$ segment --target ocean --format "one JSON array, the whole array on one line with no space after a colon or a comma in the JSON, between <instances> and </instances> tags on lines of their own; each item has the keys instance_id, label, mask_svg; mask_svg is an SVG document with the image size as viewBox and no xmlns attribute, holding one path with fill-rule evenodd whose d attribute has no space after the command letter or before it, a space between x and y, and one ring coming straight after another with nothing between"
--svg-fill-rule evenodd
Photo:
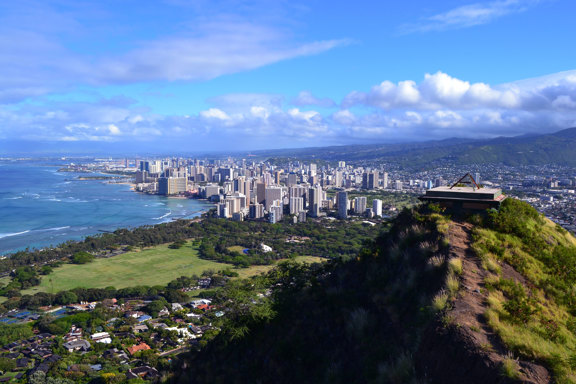
<instances>
[{"instance_id":1,"label":"ocean","mask_svg":"<svg viewBox=\"0 0 576 384\"><path fill-rule=\"evenodd\" d=\"M179 199L143 194L132 191L128 184L112 184L102 180L78 180L77 176L98 176L92 173L57 172L65 163L33 161L0 161L0 256L27 248L42 248L59 244L69 240L79 240L87 236L122 228L129 228L166 222L178 218L193 218L208 210L212 205L204 201L188 199Z\"/></svg>"}]
</instances>

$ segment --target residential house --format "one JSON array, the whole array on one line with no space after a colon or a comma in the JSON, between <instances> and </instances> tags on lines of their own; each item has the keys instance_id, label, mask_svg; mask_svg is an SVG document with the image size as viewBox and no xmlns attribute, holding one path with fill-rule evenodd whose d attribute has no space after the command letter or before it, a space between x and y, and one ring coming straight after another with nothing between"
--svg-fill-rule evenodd
<instances>
[{"instance_id":1,"label":"residential house","mask_svg":"<svg viewBox=\"0 0 576 384\"><path fill-rule=\"evenodd\" d=\"M134 355L136 353L140 351L148 350L152 349L146 343L142 342L142 343L127 348L128 351L130 355Z\"/></svg>"},{"instance_id":2,"label":"residential house","mask_svg":"<svg viewBox=\"0 0 576 384\"><path fill-rule=\"evenodd\" d=\"M141 315L141 316L137 318L138 322L140 322L141 323L152 319L152 317L148 315Z\"/></svg>"},{"instance_id":3,"label":"residential house","mask_svg":"<svg viewBox=\"0 0 576 384\"><path fill-rule=\"evenodd\" d=\"M155 368L147 366L139 366L141 367L136 367L129 370L126 374L127 379L131 379L138 378L148 379L148 380L160 377L159 373Z\"/></svg>"},{"instance_id":4,"label":"residential house","mask_svg":"<svg viewBox=\"0 0 576 384\"><path fill-rule=\"evenodd\" d=\"M149 329L147 325L145 324L136 324L138 325L134 325L132 329L133 329L134 334L138 334L140 333L147 332Z\"/></svg>"},{"instance_id":5,"label":"residential house","mask_svg":"<svg viewBox=\"0 0 576 384\"><path fill-rule=\"evenodd\" d=\"M65 348L70 352L79 351L88 351L90 348L90 344L88 341L81 339L76 339L78 340L74 340L64 343L63 346Z\"/></svg>"},{"instance_id":6,"label":"residential house","mask_svg":"<svg viewBox=\"0 0 576 384\"><path fill-rule=\"evenodd\" d=\"M129 360L128 359L128 355L123 351L116 348L112 348L104 352L102 356L105 358L110 359L117 359L121 361L121 362Z\"/></svg>"},{"instance_id":7,"label":"residential house","mask_svg":"<svg viewBox=\"0 0 576 384\"><path fill-rule=\"evenodd\" d=\"M111 338L109 333L107 332L97 332L99 333L94 333L91 337L94 342L100 343L109 344L112 342L112 338Z\"/></svg>"}]
</instances>

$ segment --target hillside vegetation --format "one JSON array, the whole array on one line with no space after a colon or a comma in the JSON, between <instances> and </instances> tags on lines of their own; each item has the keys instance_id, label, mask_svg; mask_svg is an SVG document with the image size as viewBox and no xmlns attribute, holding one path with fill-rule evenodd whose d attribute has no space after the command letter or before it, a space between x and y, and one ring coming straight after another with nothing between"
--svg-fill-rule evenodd
<instances>
[{"instance_id":1,"label":"hillside vegetation","mask_svg":"<svg viewBox=\"0 0 576 384\"><path fill-rule=\"evenodd\" d=\"M419 335L444 305L434 305L438 293L446 291L446 302L454 292L445 287L446 275L452 275L445 257L449 248L446 238L437 228L447 220L439 214L421 215L417 212L407 211L399 215L390 233L379 236L352 261L335 260L323 266L317 264L307 268L302 265L283 264L268 275L268 283L275 286L269 306L257 306L255 313L248 311L239 316L232 315L220 334L199 353L184 360L181 370L173 382L223 383L236 382L241 383L303 383L408 382L416 380L412 355L418 345Z\"/></svg>"},{"instance_id":2,"label":"hillside vegetation","mask_svg":"<svg viewBox=\"0 0 576 384\"><path fill-rule=\"evenodd\" d=\"M508 198L499 213L491 215L482 225L475 228L473 234L473 248L481 258L484 266L490 273L485 280L488 295L485 315L490 326L516 356L540 361L550 368L557 382L576 382L576 240L568 232L544 218L528 204ZM508 276L504 269L507 264L520 274L515 277Z\"/></svg>"},{"instance_id":3,"label":"hillside vegetation","mask_svg":"<svg viewBox=\"0 0 576 384\"><path fill-rule=\"evenodd\" d=\"M172 383L269 383L513 383L576 382L576 322L574 306L576 291L576 241L571 235L544 218L526 203L508 198L500 211L456 221L431 206L402 211L388 232L384 232L363 248L356 258L311 266L284 264L268 273L265 286L274 286L266 300L244 298L238 312L229 313L220 333L200 351L181 358Z\"/></svg>"}]
</instances>

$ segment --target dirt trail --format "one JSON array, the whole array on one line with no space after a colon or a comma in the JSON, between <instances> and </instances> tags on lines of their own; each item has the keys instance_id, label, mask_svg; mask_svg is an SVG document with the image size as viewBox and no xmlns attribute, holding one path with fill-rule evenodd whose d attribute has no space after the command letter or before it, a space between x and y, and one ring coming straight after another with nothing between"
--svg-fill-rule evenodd
<instances>
[{"instance_id":1,"label":"dirt trail","mask_svg":"<svg viewBox=\"0 0 576 384\"><path fill-rule=\"evenodd\" d=\"M461 277L461 289L458 297L453 304L453 308L448 314L456 326L462 329L465 337L478 348L477 352L490 366L499 367L506 356L509 352L500 341L499 337L492 331L486 322L484 315L486 308L487 293L484 282L488 273L482 266L480 258L474 254L470 247L472 227L470 223L452 222L450 229L450 258L454 257L462 259L463 271ZM529 383L548 383L551 379L549 373L543 366L526 361L519 360L521 378L520 382ZM502 265L505 277L511 277L524 283L523 277L507 265Z\"/></svg>"}]
</instances>

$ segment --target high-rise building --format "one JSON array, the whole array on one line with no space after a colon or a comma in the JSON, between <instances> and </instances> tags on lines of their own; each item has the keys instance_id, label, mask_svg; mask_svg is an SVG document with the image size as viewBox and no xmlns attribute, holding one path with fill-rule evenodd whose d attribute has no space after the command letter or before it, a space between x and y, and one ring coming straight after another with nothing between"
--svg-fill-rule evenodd
<instances>
[{"instance_id":1,"label":"high-rise building","mask_svg":"<svg viewBox=\"0 0 576 384\"><path fill-rule=\"evenodd\" d=\"M138 170L136 173L135 177L135 181L137 184L140 183L145 183L147 179L147 176L148 172L144 170Z\"/></svg>"},{"instance_id":2,"label":"high-rise building","mask_svg":"<svg viewBox=\"0 0 576 384\"><path fill-rule=\"evenodd\" d=\"M338 188L342 187L342 171L336 171L334 175L334 185L337 189Z\"/></svg>"},{"instance_id":3,"label":"high-rise building","mask_svg":"<svg viewBox=\"0 0 576 384\"><path fill-rule=\"evenodd\" d=\"M213 196L218 196L220 193L220 187L217 185L206 185L204 188L204 198L209 199Z\"/></svg>"},{"instance_id":4,"label":"high-rise building","mask_svg":"<svg viewBox=\"0 0 576 384\"><path fill-rule=\"evenodd\" d=\"M319 186L314 186L309 189L309 199L308 211L312 217L320 217L320 212L322 197L322 188Z\"/></svg>"},{"instance_id":5,"label":"high-rise building","mask_svg":"<svg viewBox=\"0 0 576 384\"><path fill-rule=\"evenodd\" d=\"M314 177L312 176L316 176L317 170L317 165L315 163L311 163L309 166L309 176Z\"/></svg>"},{"instance_id":6,"label":"high-rise building","mask_svg":"<svg viewBox=\"0 0 576 384\"><path fill-rule=\"evenodd\" d=\"M288 174L287 179L287 184L289 187L297 184L298 179L298 175L296 173L292 172Z\"/></svg>"},{"instance_id":7,"label":"high-rise building","mask_svg":"<svg viewBox=\"0 0 576 384\"><path fill-rule=\"evenodd\" d=\"M396 180L395 183L395 189L398 190L403 190L403 182L400 180Z\"/></svg>"},{"instance_id":8,"label":"high-rise building","mask_svg":"<svg viewBox=\"0 0 576 384\"><path fill-rule=\"evenodd\" d=\"M251 204L249 207L249 212L250 218L254 219L258 219L264 217L264 206L261 204L257 203L255 204Z\"/></svg>"},{"instance_id":9,"label":"high-rise building","mask_svg":"<svg viewBox=\"0 0 576 384\"><path fill-rule=\"evenodd\" d=\"M268 186L268 185L272 185L274 180L273 179L272 174L271 176L270 172L264 172L262 176L263 178L264 183Z\"/></svg>"},{"instance_id":10,"label":"high-rise building","mask_svg":"<svg viewBox=\"0 0 576 384\"><path fill-rule=\"evenodd\" d=\"M221 203L219 204L218 205L218 209L219 217L222 218L229 218L230 216L230 211L229 213L228 205L225 203Z\"/></svg>"},{"instance_id":11,"label":"high-rise building","mask_svg":"<svg viewBox=\"0 0 576 384\"><path fill-rule=\"evenodd\" d=\"M147 171L145 172L156 174L161 172L161 162L157 160L152 160L154 161L140 161L139 168L142 171Z\"/></svg>"},{"instance_id":12,"label":"high-rise building","mask_svg":"<svg viewBox=\"0 0 576 384\"><path fill-rule=\"evenodd\" d=\"M374 215L377 216L381 217L382 215L382 200L376 199L373 200L373 205L372 210Z\"/></svg>"},{"instance_id":13,"label":"high-rise building","mask_svg":"<svg viewBox=\"0 0 576 384\"><path fill-rule=\"evenodd\" d=\"M268 212L275 199L281 201L283 197L283 190L281 187L273 186L269 186L271 187L266 187L265 192L265 208Z\"/></svg>"},{"instance_id":14,"label":"high-rise building","mask_svg":"<svg viewBox=\"0 0 576 384\"><path fill-rule=\"evenodd\" d=\"M377 171L373 171L371 172L366 172L363 174L362 187L364 189L374 189L378 187L378 173Z\"/></svg>"},{"instance_id":15,"label":"high-rise building","mask_svg":"<svg viewBox=\"0 0 576 384\"><path fill-rule=\"evenodd\" d=\"M275 200L270 207L269 212L269 222L273 224L278 222L282 220L283 214L283 205L280 200Z\"/></svg>"},{"instance_id":16,"label":"high-rise building","mask_svg":"<svg viewBox=\"0 0 576 384\"><path fill-rule=\"evenodd\" d=\"M260 204L264 204L266 197L266 184L262 182L258 182L256 185L256 202Z\"/></svg>"},{"instance_id":17,"label":"high-rise building","mask_svg":"<svg viewBox=\"0 0 576 384\"><path fill-rule=\"evenodd\" d=\"M162 177L158 179L158 193L161 195L173 195L188 191L187 190L187 178L175 177Z\"/></svg>"},{"instance_id":18,"label":"high-rise building","mask_svg":"<svg viewBox=\"0 0 576 384\"><path fill-rule=\"evenodd\" d=\"M245 184L244 189L244 193L246 197L246 204L249 205L251 204L251 196L252 198L251 189L251 182L250 180L246 180L244 184Z\"/></svg>"},{"instance_id":19,"label":"high-rise building","mask_svg":"<svg viewBox=\"0 0 576 384\"><path fill-rule=\"evenodd\" d=\"M220 174L220 179L221 181L225 181L227 180L232 181L234 178L234 170L230 168L220 168L217 173Z\"/></svg>"},{"instance_id":20,"label":"high-rise building","mask_svg":"<svg viewBox=\"0 0 576 384\"><path fill-rule=\"evenodd\" d=\"M234 192L238 192L244 194L245 194L245 178L244 176L240 176L234 179Z\"/></svg>"},{"instance_id":21,"label":"high-rise building","mask_svg":"<svg viewBox=\"0 0 576 384\"><path fill-rule=\"evenodd\" d=\"M347 219L348 217L348 196L347 192L343 191L342 191L338 193L337 197L338 215L340 219Z\"/></svg>"},{"instance_id":22,"label":"high-rise building","mask_svg":"<svg viewBox=\"0 0 576 384\"><path fill-rule=\"evenodd\" d=\"M297 214L302 211L304 210L304 198L302 197L291 197L289 206L290 210L290 214Z\"/></svg>"},{"instance_id":23,"label":"high-rise building","mask_svg":"<svg viewBox=\"0 0 576 384\"><path fill-rule=\"evenodd\" d=\"M383 183L382 187L384 188L388 188L388 181L389 183L388 177L388 173L386 172L384 172L383 177Z\"/></svg>"},{"instance_id":24,"label":"high-rise building","mask_svg":"<svg viewBox=\"0 0 576 384\"><path fill-rule=\"evenodd\" d=\"M367 204L367 198L364 196L359 196L355 198L355 213L358 214L363 214L366 212Z\"/></svg>"},{"instance_id":25,"label":"high-rise building","mask_svg":"<svg viewBox=\"0 0 576 384\"><path fill-rule=\"evenodd\" d=\"M274 180L276 185L280 185L282 177L283 171L281 170L279 170L274 173Z\"/></svg>"}]
</instances>

